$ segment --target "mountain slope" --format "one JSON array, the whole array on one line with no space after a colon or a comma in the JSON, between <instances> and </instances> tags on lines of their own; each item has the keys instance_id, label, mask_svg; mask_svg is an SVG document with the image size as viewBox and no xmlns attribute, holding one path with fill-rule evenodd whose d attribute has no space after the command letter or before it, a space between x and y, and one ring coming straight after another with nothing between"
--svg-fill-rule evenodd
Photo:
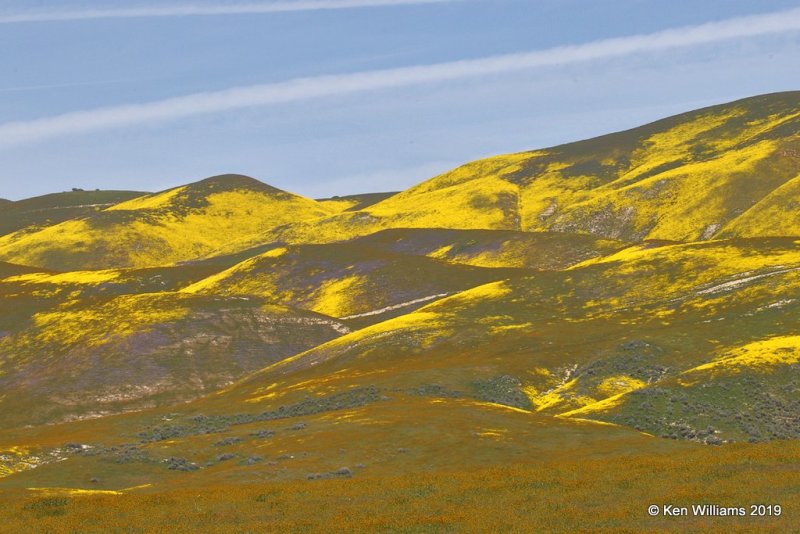
<instances>
[{"instance_id":1,"label":"mountain slope","mask_svg":"<svg viewBox=\"0 0 800 534\"><path fill-rule=\"evenodd\" d=\"M248 247L237 243L249 241L276 226L292 221L315 218L331 213L314 201L284 192L243 176L228 175L206 179L200 182L131 200L111 207L84 219L71 220L34 232L17 232L0 238L0 258L12 262L64 270L77 270L128 267L147 267L184 261L216 253L232 252Z\"/></svg>"},{"instance_id":2,"label":"mountain slope","mask_svg":"<svg viewBox=\"0 0 800 534\"><path fill-rule=\"evenodd\" d=\"M678 115L634 129L537 151L498 156L470 163L359 211L344 213L320 220L297 223L273 232L269 238L291 242L323 242L345 239L389 228L493 229L589 233L630 242L648 239L695 240L711 238L727 225L731 225L727 236L790 235L797 224L792 216L747 230L747 223L738 228L733 221L767 197L776 195L770 202L792 210L791 188L781 192L781 188L800 174L798 138L800 131L800 91L759 96ZM765 212L763 221L771 220Z\"/></svg>"}]
</instances>

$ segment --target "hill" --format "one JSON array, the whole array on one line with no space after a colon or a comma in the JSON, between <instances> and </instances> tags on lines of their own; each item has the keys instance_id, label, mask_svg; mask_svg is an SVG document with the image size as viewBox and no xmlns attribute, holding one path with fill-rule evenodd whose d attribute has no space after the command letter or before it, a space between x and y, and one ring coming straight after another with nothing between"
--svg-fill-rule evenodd
<instances>
[{"instance_id":1,"label":"hill","mask_svg":"<svg viewBox=\"0 0 800 534\"><path fill-rule=\"evenodd\" d=\"M258 296L279 304L306 309L338 318L370 322L378 322L392 316L408 312L438 298L492 281L520 275L521 271L512 269L492 269L452 264L423 256L419 257L399 254L368 247L358 242L323 245L301 245L275 248L245 261L227 270L186 288L184 292L214 295Z\"/></svg>"},{"instance_id":2,"label":"hill","mask_svg":"<svg viewBox=\"0 0 800 534\"><path fill-rule=\"evenodd\" d=\"M142 192L128 191L89 191L78 190L67 192L50 194L14 202L5 200L0 200L3 210L0 214L0 236L29 227L39 228L53 225L67 220L86 217L115 204L129 200L147 194Z\"/></svg>"},{"instance_id":3,"label":"hill","mask_svg":"<svg viewBox=\"0 0 800 534\"><path fill-rule=\"evenodd\" d=\"M800 91L765 95L685 113L634 129L546 149L493 157L464 165L361 210L290 225L272 232L271 239L292 242L329 242L367 234L389 228L487 229L584 233L631 242L653 239L692 241L721 236L775 236L796 234L792 192L800 167L798 136L800 129Z\"/></svg>"},{"instance_id":4,"label":"hill","mask_svg":"<svg viewBox=\"0 0 800 534\"><path fill-rule=\"evenodd\" d=\"M141 197L118 204L85 218L67 221L36 231L20 231L0 238L0 258L13 262L61 270L75 270L157 266L245 248L235 243L257 237L274 227L289 222L319 217L331 213L315 201L284 192L245 176L227 175L207 179L196 183Z\"/></svg>"},{"instance_id":5,"label":"hill","mask_svg":"<svg viewBox=\"0 0 800 534\"><path fill-rule=\"evenodd\" d=\"M212 494L202 505L240 526L255 511L226 515L224 507L274 506L271 524L302 522L311 495L324 506L333 490L364 506L371 502L386 511L414 502L406 512L424 522L427 515L415 511L434 494L474 504L477 516L459 514L461 506L433 513L448 524L481 525L482 515L514 502L556 528L579 529L581 525L564 518L563 505L573 498L601 498L609 507L601 522L611 528L630 528L637 509L680 492L687 499L744 498L755 491L779 500L797 481L784 470L796 455L797 441L755 445L724 442L797 437L795 306L800 299L800 248L795 239L739 239L686 244L649 242L561 270L484 285L438 301L412 313L346 335L272 365L219 392L182 405L57 426L8 429L0 440L6 469L17 472L0 481L4 488L48 488L46 495L66 499L66 520L85 519L104 491L116 492L109 503L126 522L152 526L153 518L140 518L141 509L156 511L165 498L173 507L197 505L198 494ZM359 527L406 525L408 520L385 512L362 514L354 507ZM24 511L43 501L9 491L0 496ZM199 525L194 515L177 514L169 520L176 525ZM705 481L686 488L686 472ZM550 503L544 512L526 502ZM607 488L597 497L597 479Z\"/></svg>"},{"instance_id":6,"label":"hill","mask_svg":"<svg viewBox=\"0 0 800 534\"><path fill-rule=\"evenodd\" d=\"M702 441L783 438L800 436L800 422L795 415L796 353L792 337L796 323L788 319L800 300L800 248L791 238L637 247L560 272L546 272L478 287L432 303L415 312L359 330L272 366L207 401L206 410L215 404L258 403L265 384L271 384L269 402L291 403L319 388L326 393L368 383L383 390L445 398L471 398L554 415L608 420L669 437L680 430L680 437ZM695 377L710 375L735 377L716 389ZM770 346L784 356L767 357Z\"/></svg>"},{"instance_id":7,"label":"hill","mask_svg":"<svg viewBox=\"0 0 800 534\"><path fill-rule=\"evenodd\" d=\"M192 340L198 329L218 329L211 319L186 312L183 299L201 299L252 306L251 302L299 308L342 318L351 329L406 313L432 301L487 282L526 274L522 269L474 267L426 257L423 250L409 248L417 232L412 232L397 244L405 253L387 251L385 239L377 239L375 248L363 242L273 248L240 263L237 255L166 267L58 273L33 272L29 269L16 269L0 282L0 330L7 334L0 342L0 362L10 391L15 391L18 402L35 403L39 408L7 411L44 421L86 416L84 409L99 398L89 384L129 363L132 356L145 368L164 366L155 362ZM188 394L180 384L169 384L155 402L147 391L121 394L109 393L108 397L124 396L125 402L111 402L94 416L159 403L170 403ZM514 235L458 232L454 235L432 236L422 233L421 245L471 241L473 246L466 254L515 239ZM88 382L57 381L62 366L75 359L93 361L94 379L87 373L81 374ZM283 358L318 343L292 344L287 341L275 352ZM80 396L79 391L91 389L81 401L70 400L71 409L62 408L63 400L53 394L64 389L64 394ZM222 365L218 372L229 379L259 367L238 367L226 373L227 365ZM238 314L218 312L224 316L218 320L232 325L244 320ZM14 385L34 373L41 377L17 392ZM327 319L319 326L343 332L346 326L325 327ZM202 386L195 382L199 394L213 386ZM249 327L239 326L237 332L246 336ZM227 347L217 347L212 353L223 354ZM115 389L113 382L98 389ZM312 312L310 323L320 322ZM100 354L117 356L97 360Z\"/></svg>"},{"instance_id":8,"label":"hill","mask_svg":"<svg viewBox=\"0 0 800 534\"><path fill-rule=\"evenodd\" d=\"M72 302L33 314L29 321L0 338L0 388L5 393L0 400L0 420L5 428L26 424L37 424L99 416L152 406L176 404L222 387L247 373L347 332L347 328L337 321L317 314L266 304L260 299L194 296L172 293L146 293Z\"/></svg>"},{"instance_id":9,"label":"hill","mask_svg":"<svg viewBox=\"0 0 800 534\"><path fill-rule=\"evenodd\" d=\"M315 202L240 176L218 177L119 204L79 220L71 220L37 231L20 231L0 238L0 260L61 270L153 266L242 251L259 245L280 242L301 244L337 242L393 228L463 229L590 234L626 242L653 240L693 241L715 238L793 235L798 230L793 201L800 164L798 148L800 91L760 96L677 115L639 128L551 148L495 157L472 162L397 194L359 195Z\"/></svg>"},{"instance_id":10,"label":"hill","mask_svg":"<svg viewBox=\"0 0 800 534\"><path fill-rule=\"evenodd\" d=\"M60 273L0 262L0 332L9 332L24 327L36 313L59 309L80 303L87 304L118 296L178 291L238 263L227 257L220 257L210 261L197 262L192 264L150 268L95 271L79 271Z\"/></svg>"}]
</instances>

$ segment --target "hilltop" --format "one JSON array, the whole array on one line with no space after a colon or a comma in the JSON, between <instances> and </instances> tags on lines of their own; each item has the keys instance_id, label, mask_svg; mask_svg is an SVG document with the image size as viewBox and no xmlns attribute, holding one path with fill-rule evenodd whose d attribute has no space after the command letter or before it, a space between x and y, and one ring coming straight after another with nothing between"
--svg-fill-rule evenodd
<instances>
[{"instance_id":1,"label":"hilltop","mask_svg":"<svg viewBox=\"0 0 800 534\"><path fill-rule=\"evenodd\" d=\"M152 267L238 250L236 242L249 240L281 224L320 217L331 212L315 201L276 189L251 178L237 175L226 175L206 179L199 182L157 193L138 197L115 205L84 218L70 220L36 231L21 231L0 237L0 257L11 262L63 270L75 270L129 267Z\"/></svg>"}]
</instances>

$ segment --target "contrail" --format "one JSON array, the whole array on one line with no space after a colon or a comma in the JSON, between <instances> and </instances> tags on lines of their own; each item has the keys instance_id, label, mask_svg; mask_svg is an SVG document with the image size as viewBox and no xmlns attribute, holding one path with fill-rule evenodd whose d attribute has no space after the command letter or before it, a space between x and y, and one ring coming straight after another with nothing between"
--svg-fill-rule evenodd
<instances>
[{"instance_id":1,"label":"contrail","mask_svg":"<svg viewBox=\"0 0 800 534\"><path fill-rule=\"evenodd\" d=\"M195 4L180 4L169 6L148 6L118 9L89 9L32 11L0 15L0 24L69 21L100 19L168 17L233 15L279 13L286 12L332 10L429 4L458 2L467 0L302 0L298 1L280 1L256 3L242 3L209 5Z\"/></svg>"},{"instance_id":2,"label":"contrail","mask_svg":"<svg viewBox=\"0 0 800 534\"><path fill-rule=\"evenodd\" d=\"M125 105L73 112L40 119L0 124L0 148L41 141L46 139L126 126L163 121L252 107L340 95L494 75L536 68L605 59L646 52L660 51L724 41L800 30L800 8L773 13L735 18L706 24L670 29L653 33L601 40L579 45L558 47L545 50L434 64L346 74L300 78L276 83L232 88L227 90L192 94L148 103Z\"/></svg>"}]
</instances>

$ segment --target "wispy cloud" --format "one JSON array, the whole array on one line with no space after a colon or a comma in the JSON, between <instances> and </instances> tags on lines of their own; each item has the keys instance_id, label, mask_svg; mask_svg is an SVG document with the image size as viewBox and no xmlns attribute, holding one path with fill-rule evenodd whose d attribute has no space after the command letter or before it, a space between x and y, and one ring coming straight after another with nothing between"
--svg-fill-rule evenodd
<instances>
[{"instance_id":1,"label":"wispy cloud","mask_svg":"<svg viewBox=\"0 0 800 534\"><path fill-rule=\"evenodd\" d=\"M65 83L51 84L34 85L10 87L0 87L0 93L29 92L34 91L58 89L85 87L93 86L117 84L124 83L130 80L105 80L101 81L92 81Z\"/></svg>"},{"instance_id":2,"label":"wispy cloud","mask_svg":"<svg viewBox=\"0 0 800 534\"><path fill-rule=\"evenodd\" d=\"M750 16L646 34L602 40L574 46L565 46L539 51L419 66L295 79L278 83L232 88L227 90L194 94L152 102L73 112L46 118L0 124L0 148L41 141L51 138L140 124L146 124L238 109L317 98L494 75L539 67L571 64L717 42L800 30L800 8L767 14Z\"/></svg>"},{"instance_id":3,"label":"wispy cloud","mask_svg":"<svg viewBox=\"0 0 800 534\"><path fill-rule=\"evenodd\" d=\"M231 15L280 13L285 12L332 10L380 7L459 2L464 0L307 0L289 1L285 1L215 4L182 4L158 6L146 6L131 8L111 8L56 10L42 10L0 14L0 24L67 21L103 19L169 17Z\"/></svg>"}]
</instances>

